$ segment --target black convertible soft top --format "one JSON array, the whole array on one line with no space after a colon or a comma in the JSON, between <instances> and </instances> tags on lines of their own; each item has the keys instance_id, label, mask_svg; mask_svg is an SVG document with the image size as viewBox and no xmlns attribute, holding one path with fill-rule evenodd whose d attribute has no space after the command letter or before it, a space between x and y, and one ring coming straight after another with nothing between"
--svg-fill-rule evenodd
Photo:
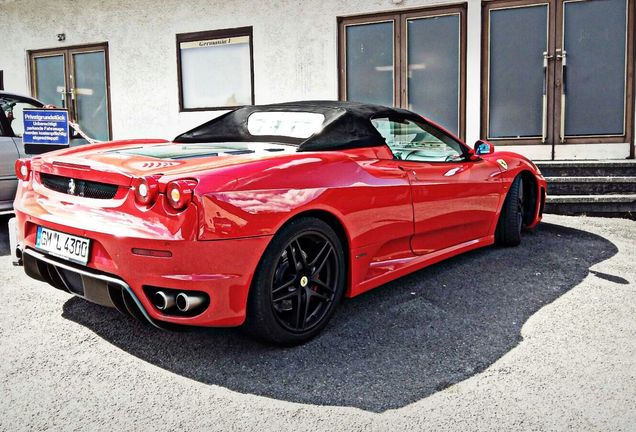
<instances>
[{"instance_id":1,"label":"black convertible soft top","mask_svg":"<svg viewBox=\"0 0 636 432\"><path fill-rule=\"evenodd\" d=\"M246 106L227 113L176 137L174 143L244 142L277 142L298 145L298 151L313 151L334 150L385 145L385 140L371 123L371 118L396 117L422 121L422 118L407 110L354 102L332 101L301 101L267 105ZM247 127L248 117L255 112L277 112L306 112L323 114L325 118L320 131L306 139L282 136L255 136L250 134Z\"/></svg>"}]
</instances>

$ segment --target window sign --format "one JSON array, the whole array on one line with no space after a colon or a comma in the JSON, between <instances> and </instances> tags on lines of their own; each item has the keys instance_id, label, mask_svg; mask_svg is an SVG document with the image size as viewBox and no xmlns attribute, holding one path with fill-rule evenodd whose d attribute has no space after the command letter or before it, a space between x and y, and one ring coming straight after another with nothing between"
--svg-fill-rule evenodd
<instances>
[{"instance_id":1,"label":"window sign","mask_svg":"<svg viewBox=\"0 0 636 432\"><path fill-rule=\"evenodd\" d=\"M187 110L227 108L253 104L251 44L251 28L246 33L229 35L225 37L205 37L206 34L195 34L200 38L193 40L192 34L181 35L177 36L179 50L181 103L182 110ZM207 33L208 36L221 35L223 31Z\"/></svg>"}]
</instances>

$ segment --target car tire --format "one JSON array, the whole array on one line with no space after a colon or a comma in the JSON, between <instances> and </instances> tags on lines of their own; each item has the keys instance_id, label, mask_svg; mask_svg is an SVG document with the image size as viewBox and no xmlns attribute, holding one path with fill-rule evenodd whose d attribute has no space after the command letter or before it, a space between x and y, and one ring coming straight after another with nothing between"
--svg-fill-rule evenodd
<instances>
[{"instance_id":1,"label":"car tire","mask_svg":"<svg viewBox=\"0 0 636 432\"><path fill-rule=\"evenodd\" d=\"M342 243L332 227L320 219L308 217L302 217L287 224L275 235L266 250L255 272L248 299L246 321L243 328L249 335L266 342L288 346L304 343L319 334L330 320L343 296L346 280L346 266Z\"/></svg>"},{"instance_id":2,"label":"car tire","mask_svg":"<svg viewBox=\"0 0 636 432\"><path fill-rule=\"evenodd\" d=\"M521 233L523 226L524 201L523 186L523 180L519 175L513 182L504 202L502 210L500 214L495 233L495 242L500 245L505 246L516 246L520 244L521 240Z\"/></svg>"}]
</instances>

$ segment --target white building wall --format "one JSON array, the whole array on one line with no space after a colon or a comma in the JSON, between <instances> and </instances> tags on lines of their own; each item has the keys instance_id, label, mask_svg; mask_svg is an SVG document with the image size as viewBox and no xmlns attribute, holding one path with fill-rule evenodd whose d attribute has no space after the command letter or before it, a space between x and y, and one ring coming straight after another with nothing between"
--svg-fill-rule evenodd
<instances>
[{"instance_id":1,"label":"white building wall","mask_svg":"<svg viewBox=\"0 0 636 432\"><path fill-rule=\"evenodd\" d=\"M176 34L248 26L253 26L255 98L257 104L306 99L338 99L337 46L337 17L452 3L429 0L202 0L58 0L51 2L36 0L0 0L0 69L4 70L6 90L29 94L27 50L61 47L91 43L108 42L109 50L113 138L148 137L170 138L221 113L217 111L179 113L176 50ZM467 88L466 137L470 144L480 137L480 82L481 0L468 0L467 57ZM548 149L543 147L538 153L530 149L521 152L544 159ZM65 42L57 42L57 33L66 33ZM621 146L616 157L622 157L628 146ZM602 147L607 157L609 146L596 146L599 151ZM585 145L577 157L585 155Z\"/></svg>"},{"instance_id":2,"label":"white building wall","mask_svg":"<svg viewBox=\"0 0 636 432\"><path fill-rule=\"evenodd\" d=\"M247 26L253 26L255 98L257 104L306 99L338 99L337 48L337 17L441 4L430 0L405 0L397 4L390 0L234 0L230 1L190 0L83 1L65 0L46 2L39 0L0 0L0 68L5 72L5 90L29 94L27 50L60 47L108 41L109 47L113 139L145 136L169 138L219 114L215 111L179 113L175 34ZM469 0L467 138L474 141L479 134L479 1ZM57 42L57 33L66 33L66 42Z\"/></svg>"}]
</instances>

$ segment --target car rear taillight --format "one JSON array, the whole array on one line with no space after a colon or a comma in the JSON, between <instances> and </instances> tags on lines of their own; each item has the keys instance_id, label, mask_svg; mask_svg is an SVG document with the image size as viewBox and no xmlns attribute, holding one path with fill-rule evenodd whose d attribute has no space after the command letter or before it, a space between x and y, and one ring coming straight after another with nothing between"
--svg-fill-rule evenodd
<instances>
[{"instance_id":1,"label":"car rear taillight","mask_svg":"<svg viewBox=\"0 0 636 432\"><path fill-rule=\"evenodd\" d=\"M31 169L31 163L30 159L18 159L15 163L15 170L17 178L24 181L28 181L30 177Z\"/></svg>"},{"instance_id":2,"label":"car rear taillight","mask_svg":"<svg viewBox=\"0 0 636 432\"><path fill-rule=\"evenodd\" d=\"M194 188L196 185L196 181L192 180L176 180L168 183L166 187L166 198L171 207L179 211L185 209L186 207L192 200Z\"/></svg>"},{"instance_id":3,"label":"car rear taillight","mask_svg":"<svg viewBox=\"0 0 636 432\"><path fill-rule=\"evenodd\" d=\"M157 180L153 177L142 177L140 178L136 178L133 182L133 186L135 193L135 198L138 203L142 205L148 206L152 205L156 201L159 191L159 186Z\"/></svg>"}]
</instances>

